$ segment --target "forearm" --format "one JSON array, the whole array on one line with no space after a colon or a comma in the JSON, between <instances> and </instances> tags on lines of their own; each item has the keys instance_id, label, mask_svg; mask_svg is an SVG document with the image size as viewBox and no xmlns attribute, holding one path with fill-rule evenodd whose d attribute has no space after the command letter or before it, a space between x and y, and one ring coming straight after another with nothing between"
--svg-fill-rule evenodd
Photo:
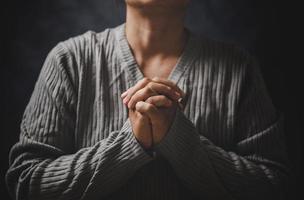
<instances>
[{"instance_id":1,"label":"forearm","mask_svg":"<svg viewBox=\"0 0 304 200\"><path fill-rule=\"evenodd\" d=\"M278 195L280 182L288 176L283 172L284 168L280 164L262 157L257 157L256 161L253 155L243 156L239 155L235 152L229 152L225 151L221 148L214 145L208 140L198 134L192 122L185 117L182 112L178 111L171 128L167 135L161 143L156 146L156 151L164 156L171 164L180 178L185 182L187 186L200 196L207 197L213 199L228 199L233 197L239 199L262 199L266 197Z\"/></svg>"},{"instance_id":2,"label":"forearm","mask_svg":"<svg viewBox=\"0 0 304 200\"><path fill-rule=\"evenodd\" d=\"M79 150L76 154L66 155L53 147L40 143L17 144L12 150L11 156L19 155L10 159L15 161L11 166L7 174L7 180L11 192L17 195L16 199L25 198L21 195L26 195L32 199L79 199L83 198L88 199L97 199L112 193L117 188L126 182L127 179L134 174L136 170L151 160L151 158L142 148L136 140L132 133L129 121L127 121L121 130L110 134L108 138L97 143L92 147Z\"/></svg>"}]
</instances>

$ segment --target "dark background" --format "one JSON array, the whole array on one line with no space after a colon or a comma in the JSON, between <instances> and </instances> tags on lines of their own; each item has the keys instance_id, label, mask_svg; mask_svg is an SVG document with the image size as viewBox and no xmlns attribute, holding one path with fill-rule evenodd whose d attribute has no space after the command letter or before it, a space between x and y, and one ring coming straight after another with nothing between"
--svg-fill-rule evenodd
<instances>
[{"instance_id":1,"label":"dark background","mask_svg":"<svg viewBox=\"0 0 304 200\"><path fill-rule=\"evenodd\" d=\"M289 155L293 168L294 178L290 185L289 199L302 199L298 195L302 195L301 179L303 180L303 118L303 98L301 97L304 92L302 73L301 74L302 63L300 43L301 36L299 30L302 25L299 6L285 1L267 0L262 1L256 0L192 0L186 22L188 27L195 32L204 34L215 39L237 43L255 55L260 63L265 80L271 96L276 107L285 114L285 125L286 141ZM46 55L58 42L83 33L90 29L99 32L109 27L113 27L123 22L125 14L122 0L117 3L113 0L64 0L60 1L50 0L39 0L23 1L11 0L9 4L4 6L1 2L1 69L1 135L1 199L9 199L4 183L4 175L8 166L8 153L11 146L17 141L19 133L19 126L22 115L30 96Z\"/></svg>"}]
</instances>

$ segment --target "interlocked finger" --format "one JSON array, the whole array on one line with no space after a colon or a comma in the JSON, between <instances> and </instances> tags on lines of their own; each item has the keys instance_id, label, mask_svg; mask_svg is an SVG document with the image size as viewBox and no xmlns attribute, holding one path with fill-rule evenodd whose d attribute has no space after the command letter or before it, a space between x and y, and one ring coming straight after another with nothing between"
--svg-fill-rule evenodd
<instances>
[{"instance_id":1,"label":"interlocked finger","mask_svg":"<svg viewBox=\"0 0 304 200\"><path fill-rule=\"evenodd\" d=\"M174 101L178 101L178 100L180 97L181 96L177 93L170 87L163 84L151 82L150 83L146 85L147 86L143 88L136 92L131 98L128 104L128 108L130 109L134 108L135 104L139 101L144 101L151 96L155 96L160 94L166 96Z\"/></svg>"},{"instance_id":2,"label":"interlocked finger","mask_svg":"<svg viewBox=\"0 0 304 200\"><path fill-rule=\"evenodd\" d=\"M123 104L124 103L130 102L129 101L134 94L139 90L143 88L150 82L151 82L151 79L145 77L132 87L127 90L127 91L122 94L122 98L124 98Z\"/></svg>"},{"instance_id":3,"label":"interlocked finger","mask_svg":"<svg viewBox=\"0 0 304 200\"><path fill-rule=\"evenodd\" d=\"M149 103L142 101L138 101L140 102L137 102L135 107L136 111L137 111L142 114L145 115L147 115L152 121L158 118L159 114L157 108L153 105Z\"/></svg>"},{"instance_id":4,"label":"interlocked finger","mask_svg":"<svg viewBox=\"0 0 304 200\"><path fill-rule=\"evenodd\" d=\"M185 95L184 91L179 88L176 83L170 80L158 77L154 77L153 79L152 77L152 81L157 83L161 83L169 86L176 91L181 94L181 97L184 98L185 96Z\"/></svg>"},{"instance_id":5,"label":"interlocked finger","mask_svg":"<svg viewBox=\"0 0 304 200\"><path fill-rule=\"evenodd\" d=\"M165 96L163 95L159 95L155 96L152 96L145 100L147 101L144 102L152 104L157 107L170 107L172 105L172 101Z\"/></svg>"}]
</instances>

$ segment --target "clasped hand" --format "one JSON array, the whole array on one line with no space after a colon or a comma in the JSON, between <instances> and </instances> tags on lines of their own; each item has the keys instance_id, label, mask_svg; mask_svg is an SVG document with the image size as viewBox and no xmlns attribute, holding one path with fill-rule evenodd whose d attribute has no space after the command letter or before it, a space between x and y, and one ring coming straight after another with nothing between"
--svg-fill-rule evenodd
<instances>
[{"instance_id":1,"label":"clasped hand","mask_svg":"<svg viewBox=\"0 0 304 200\"><path fill-rule=\"evenodd\" d=\"M156 77L152 79L146 78L141 80L134 86L130 88L121 95L124 104L128 107L129 118L131 122L132 126L133 132L137 140L146 150L157 144L162 140L168 131L172 123L177 109L183 105L177 101L180 99L185 97L185 93L173 82L169 80Z\"/></svg>"}]
</instances>

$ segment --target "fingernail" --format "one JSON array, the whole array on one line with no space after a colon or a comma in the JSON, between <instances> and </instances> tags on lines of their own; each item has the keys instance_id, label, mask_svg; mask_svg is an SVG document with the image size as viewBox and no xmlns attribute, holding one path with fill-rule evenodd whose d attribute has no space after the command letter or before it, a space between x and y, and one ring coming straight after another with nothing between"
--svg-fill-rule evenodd
<instances>
[{"instance_id":1,"label":"fingernail","mask_svg":"<svg viewBox=\"0 0 304 200\"><path fill-rule=\"evenodd\" d=\"M175 96L179 98L180 98L181 95L177 92L175 92Z\"/></svg>"}]
</instances>

